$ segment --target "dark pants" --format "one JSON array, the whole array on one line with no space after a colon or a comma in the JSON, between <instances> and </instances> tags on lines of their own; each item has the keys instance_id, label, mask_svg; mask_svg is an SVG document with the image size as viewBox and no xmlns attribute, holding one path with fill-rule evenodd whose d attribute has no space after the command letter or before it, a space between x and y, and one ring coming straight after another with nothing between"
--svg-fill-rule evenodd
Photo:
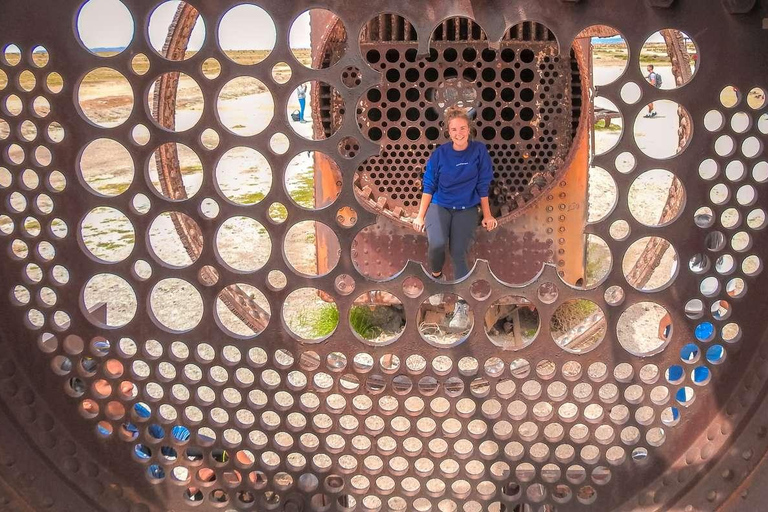
<instances>
[{"instance_id":1,"label":"dark pants","mask_svg":"<svg viewBox=\"0 0 768 512\"><path fill-rule=\"evenodd\" d=\"M469 270L466 258L469 246L473 240L479 219L479 213L477 207L472 207L462 210L452 210L433 203L428 207L425 221L429 247L428 252L429 263L432 272L441 272L445 261L445 251L447 246L450 253L454 269L454 278L458 279L468 274Z\"/></svg>"},{"instance_id":2,"label":"dark pants","mask_svg":"<svg viewBox=\"0 0 768 512\"><path fill-rule=\"evenodd\" d=\"M304 120L304 114L305 110L306 100L305 98L299 98L298 100L300 105L299 120L302 121Z\"/></svg>"}]
</instances>

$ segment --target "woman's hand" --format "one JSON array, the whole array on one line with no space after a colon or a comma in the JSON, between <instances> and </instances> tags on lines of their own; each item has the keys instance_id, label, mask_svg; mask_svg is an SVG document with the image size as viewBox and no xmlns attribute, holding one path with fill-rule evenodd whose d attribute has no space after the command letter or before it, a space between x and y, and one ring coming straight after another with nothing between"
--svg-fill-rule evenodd
<instances>
[{"instance_id":1,"label":"woman's hand","mask_svg":"<svg viewBox=\"0 0 768 512\"><path fill-rule=\"evenodd\" d=\"M414 229L418 232L423 232L425 229L425 217L423 216L418 216L413 220L412 224Z\"/></svg>"},{"instance_id":2,"label":"woman's hand","mask_svg":"<svg viewBox=\"0 0 768 512\"><path fill-rule=\"evenodd\" d=\"M498 221L491 215L488 215L484 216L482 221L482 225L487 231L491 231L497 227L498 225Z\"/></svg>"}]
</instances>

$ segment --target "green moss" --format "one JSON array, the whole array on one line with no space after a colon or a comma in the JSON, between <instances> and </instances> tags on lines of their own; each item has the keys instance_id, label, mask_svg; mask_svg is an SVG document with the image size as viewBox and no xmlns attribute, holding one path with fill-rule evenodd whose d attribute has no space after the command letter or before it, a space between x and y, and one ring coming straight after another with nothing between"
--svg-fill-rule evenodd
<instances>
[{"instance_id":1,"label":"green moss","mask_svg":"<svg viewBox=\"0 0 768 512\"><path fill-rule=\"evenodd\" d=\"M594 126L596 131L618 132L622 132L622 127L614 123L610 124L607 128L605 125L606 124L605 120L599 120Z\"/></svg>"},{"instance_id":2,"label":"green moss","mask_svg":"<svg viewBox=\"0 0 768 512\"><path fill-rule=\"evenodd\" d=\"M292 190L289 192L291 197L296 203L305 208L314 208L314 194L315 190L314 185L314 173L311 171L299 176L292 184Z\"/></svg>"},{"instance_id":3,"label":"green moss","mask_svg":"<svg viewBox=\"0 0 768 512\"><path fill-rule=\"evenodd\" d=\"M353 306L350 311L350 324L353 330L363 338L369 340L377 338L382 332L381 327L377 326L373 317L373 312L368 308L364 306Z\"/></svg>"},{"instance_id":4,"label":"green moss","mask_svg":"<svg viewBox=\"0 0 768 512\"><path fill-rule=\"evenodd\" d=\"M261 192L256 191L240 195L233 198L233 202L234 201L240 204L255 204L259 202L264 199L265 195Z\"/></svg>"},{"instance_id":5,"label":"green moss","mask_svg":"<svg viewBox=\"0 0 768 512\"><path fill-rule=\"evenodd\" d=\"M298 322L300 326L309 331L308 334L313 338L321 338L326 336L333 332L339 321L339 312L336 304L330 303L326 303L316 309L308 310L303 310L298 317Z\"/></svg>"},{"instance_id":6,"label":"green moss","mask_svg":"<svg viewBox=\"0 0 768 512\"><path fill-rule=\"evenodd\" d=\"M121 194L126 191L130 187L130 183L121 182L123 183L114 183L106 184L95 187L97 191L106 195L117 195Z\"/></svg>"}]
</instances>

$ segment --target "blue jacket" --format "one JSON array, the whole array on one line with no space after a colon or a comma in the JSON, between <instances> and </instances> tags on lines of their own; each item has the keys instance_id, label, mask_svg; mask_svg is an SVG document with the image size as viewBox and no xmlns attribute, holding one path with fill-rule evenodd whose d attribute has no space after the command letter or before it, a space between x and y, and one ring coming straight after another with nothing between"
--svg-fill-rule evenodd
<instances>
[{"instance_id":1,"label":"blue jacket","mask_svg":"<svg viewBox=\"0 0 768 512\"><path fill-rule=\"evenodd\" d=\"M485 144L475 141L470 141L466 150L459 151L454 150L451 142L445 143L434 150L427 163L423 179L423 193L433 195L432 202L447 208L467 208L479 205L481 197L488 197L493 174L492 163Z\"/></svg>"}]
</instances>

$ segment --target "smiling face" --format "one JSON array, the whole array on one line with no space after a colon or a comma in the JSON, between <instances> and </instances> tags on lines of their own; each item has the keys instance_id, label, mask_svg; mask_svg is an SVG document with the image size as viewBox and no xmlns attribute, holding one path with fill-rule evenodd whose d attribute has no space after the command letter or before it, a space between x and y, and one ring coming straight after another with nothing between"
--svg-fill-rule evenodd
<instances>
[{"instance_id":1,"label":"smiling face","mask_svg":"<svg viewBox=\"0 0 768 512\"><path fill-rule=\"evenodd\" d=\"M467 147L469 139L469 125L466 119L462 118L453 118L449 123L448 128L449 136L455 149L460 150Z\"/></svg>"}]
</instances>

